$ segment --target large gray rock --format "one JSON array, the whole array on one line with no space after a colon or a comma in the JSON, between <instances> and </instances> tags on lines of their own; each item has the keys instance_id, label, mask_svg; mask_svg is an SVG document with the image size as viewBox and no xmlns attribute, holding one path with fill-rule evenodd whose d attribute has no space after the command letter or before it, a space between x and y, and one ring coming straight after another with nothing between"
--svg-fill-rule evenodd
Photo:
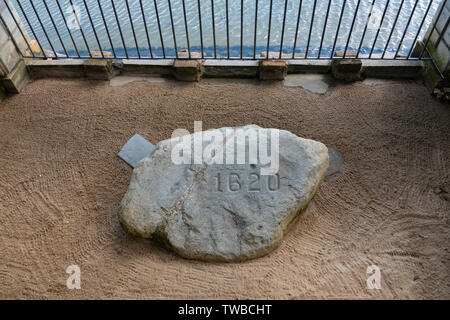
<instances>
[{"instance_id":1,"label":"large gray rock","mask_svg":"<svg viewBox=\"0 0 450 320\"><path fill-rule=\"evenodd\" d=\"M180 139L171 139L160 142L152 154L138 163L134 169L129 188L121 203L119 219L125 230L137 236L159 240L183 257L211 261L241 261L262 256L270 252L279 245L288 227L305 209L317 190L327 171L329 160L326 146L322 143L301 138L287 131L261 128L256 126L248 126L239 128L224 128L197 133L184 137L184 146L194 154L195 138L215 136L214 141L210 143L203 138L203 151L208 155L201 164L174 164L172 153L179 156ZM235 153L243 146L247 158L253 151L247 146L258 139L250 134L244 139L240 139L243 132L249 133L249 129L258 133L260 143L264 133L272 132L272 139L277 132L279 136L279 171L274 160L277 155L276 140L272 140L268 145L274 157L269 165L249 164L248 157L245 164L217 164L220 154L227 154L220 148L226 143L235 142Z\"/></svg>"}]
</instances>

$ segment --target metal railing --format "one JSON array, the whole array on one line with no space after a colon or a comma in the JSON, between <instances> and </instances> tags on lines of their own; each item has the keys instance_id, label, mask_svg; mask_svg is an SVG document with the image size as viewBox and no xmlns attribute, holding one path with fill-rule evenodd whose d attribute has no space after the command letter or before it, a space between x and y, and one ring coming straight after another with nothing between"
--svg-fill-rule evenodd
<instances>
[{"instance_id":1,"label":"metal railing","mask_svg":"<svg viewBox=\"0 0 450 320\"><path fill-rule=\"evenodd\" d=\"M419 55L412 56L417 41L421 40L433 21L432 30L446 7L440 4L448 0L239 0L49 0L0 0L4 2L7 10L3 10L0 19L8 30L16 29L21 32L9 32L14 42L25 41L26 48L15 45L25 58L111 58L162 59L166 58L217 59L330 59L335 57L369 59L429 59L426 50L430 38L424 40L425 45ZM435 47L446 38L440 35Z\"/></svg>"}]
</instances>

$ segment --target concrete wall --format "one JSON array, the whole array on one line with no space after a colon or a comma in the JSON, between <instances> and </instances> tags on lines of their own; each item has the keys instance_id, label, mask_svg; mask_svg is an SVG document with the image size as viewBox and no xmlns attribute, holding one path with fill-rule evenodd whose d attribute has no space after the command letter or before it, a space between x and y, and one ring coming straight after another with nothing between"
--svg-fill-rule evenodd
<instances>
[{"instance_id":1,"label":"concrete wall","mask_svg":"<svg viewBox=\"0 0 450 320\"><path fill-rule=\"evenodd\" d=\"M16 24L4 1L0 1L0 13L3 19L0 23L0 85L8 92L18 93L23 87L26 82L27 77L27 73L21 52L25 54L28 48L26 40L29 41L29 37L19 17L12 4L9 0L6 0L12 13L19 25ZM15 40L15 44L10 35L11 34ZM19 29L19 27L22 31L22 34Z\"/></svg>"}]
</instances>

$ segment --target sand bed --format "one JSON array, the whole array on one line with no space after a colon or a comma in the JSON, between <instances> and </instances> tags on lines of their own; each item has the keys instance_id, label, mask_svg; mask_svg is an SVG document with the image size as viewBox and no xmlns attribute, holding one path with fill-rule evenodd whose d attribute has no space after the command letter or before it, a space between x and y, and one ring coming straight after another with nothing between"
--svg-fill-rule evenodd
<instances>
[{"instance_id":1,"label":"sand bed","mask_svg":"<svg viewBox=\"0 0 450 320\"><path fill-rule=\"evenodd\" d=\"M449 223L450 201L434 190L442 184L450 193L450 108L432 99L420 82L368 81L331 88L323 95L313 94L301 88L284 88L279 83L261 84L257 82L207 81L196 84L184 84L176 82L135 82L113 87L107 82L47 79L31 82L20 95L12 96L0 103L0 298L228 298L232 299L255 298L450 298ZM276 251L260 259L238 264L212 263L184 260L151 241L131 237L122 230L117 219L118 206L128 186L132 169L115 156L121 147L136 132L154 143L169 137L175 128L185 128L192 131L194 120L202 120L204 129L250 124L287 129L300 136L318 140L339 151L344 161L342 172L326 178L307 214L302 216ZM81 267L81 290L67 290L65 268L76 263ZM381 268L381 290L368 290L366 286L366 268L373 263Z\"/></svg>"}]
</instances>

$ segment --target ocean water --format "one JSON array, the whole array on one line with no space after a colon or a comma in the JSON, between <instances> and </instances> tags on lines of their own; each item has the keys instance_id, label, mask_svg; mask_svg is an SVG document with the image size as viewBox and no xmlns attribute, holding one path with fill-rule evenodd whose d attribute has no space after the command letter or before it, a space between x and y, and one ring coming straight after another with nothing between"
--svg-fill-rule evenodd
<instances>
[{"instance_id":1,"label":"ocean water","mask_svg":"<svg viewBox=\"0 0 450 320\"><path fill-rule=\"evenodd\" d=\"M44 48L62 54L87 56L89 50L110 51L121 57L163 57L171 57L175 56L175 43L178 51L188 48L193 52L203 52L205 57L232 58L243 56L245 58L258 57L265 51L281 52L287 56L303 57L308 47L308 57L317 57L321 48L321 57L330 56L333 49L342 50L348 44L349 51L361 49L361 56L367 56L373 49L373 57L380 57L386 47L385 58L393 58L397 51L408 55L415 38L422 39L442 0L433 0L426 16L426 11L432 0L251 0L184 0L185 18L182 0L169 0L156 0L128 0L128 9L124 0L12 0L27 29L30 36L34 38L30 25ZM101 5L108 30L105 26L99 5ZM113 2L116 10L119 26L114 13ZM30 1L41 19L40 23ZM159 15L159 27L156 13L155 4ZM30 26L24 18L23 11L27 16ZM55 28L50 18L50 14L54 18ZM257 13L256 34L255 32L255 17ZM153 50L150 54L149 41ZM107 30L112 38L110 43ZM214 38L217 47L214 51ZM330 14L326 17L328 6ZM386 16L381 22L384 11ZM65 25L63 15L69 27ZM78 54L73 43L78 47ZM91 15L90 20L86 7ZM62 43L57 36L61 35Z\"/></svg>"}]
</instances>

